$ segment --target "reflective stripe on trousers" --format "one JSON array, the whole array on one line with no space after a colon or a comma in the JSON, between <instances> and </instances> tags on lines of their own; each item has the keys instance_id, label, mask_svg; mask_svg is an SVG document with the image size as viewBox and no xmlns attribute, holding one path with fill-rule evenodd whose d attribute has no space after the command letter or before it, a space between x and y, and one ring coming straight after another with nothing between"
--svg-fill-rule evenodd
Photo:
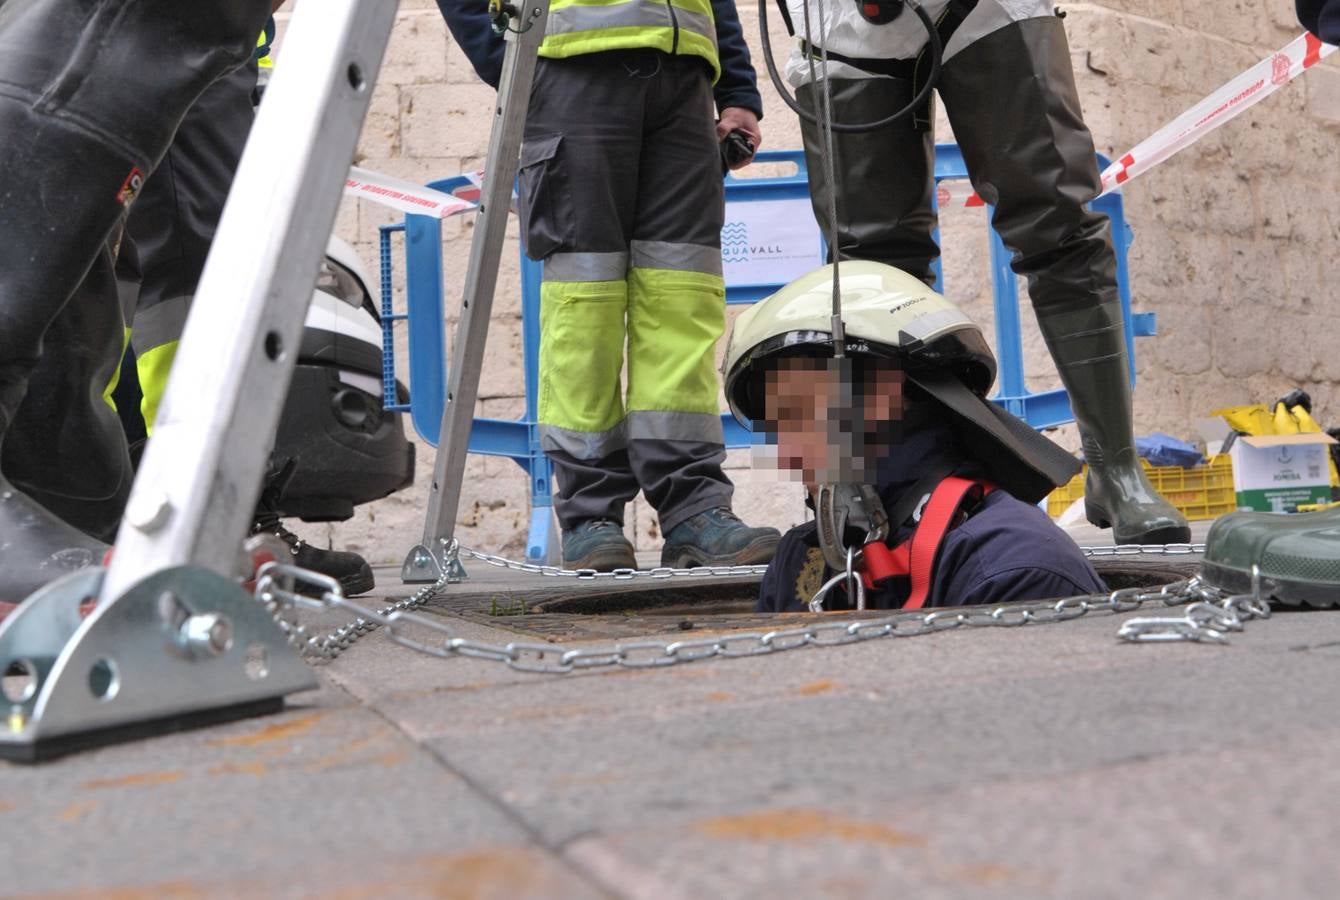
<instances>
[{"instance_id":1,"label":"reflective stripe on trousers","mask_svg":"<svg viewBox=\"0 0 1340 900\"><path fill-rule=\"evenodd\" d=\"M557 254L547 263L542 290L539 417L544 448L560 450L582 459L598 459L626 446L628 438L721 443L714 349L724 330L724 291L718 248L663 242L633 243L629 254ZM610 275L630 255L634 264L623 279L570 281L554 279L553 274ZM628 389L626 406L621 384L625 340L627 344ZM636 264L654 261L664 267L650 268Z\"/></svg>"}]
</instances>

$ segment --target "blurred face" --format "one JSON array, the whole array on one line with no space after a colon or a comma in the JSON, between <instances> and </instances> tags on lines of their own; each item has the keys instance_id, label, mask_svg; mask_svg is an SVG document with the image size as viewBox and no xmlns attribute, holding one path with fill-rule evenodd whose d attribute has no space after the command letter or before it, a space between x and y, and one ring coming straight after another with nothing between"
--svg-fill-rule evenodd
<instances>
[{"instance_id":1,"label":"blurred face","mask_svg":"<svg viewBox=\"0 0 1340 900\"><path fill-rule=\"evenodd\" d=\"M904 372L892 364L866 367L866 380L860 391L853 389L850 360L799 358L784 358L765 375L765 427L776 449L776 466L813 489L817 484L843 481L872 482L875 461L887 451L896 429L889 426L901 420L904 408Z\"/></svg>"}]
</instances>

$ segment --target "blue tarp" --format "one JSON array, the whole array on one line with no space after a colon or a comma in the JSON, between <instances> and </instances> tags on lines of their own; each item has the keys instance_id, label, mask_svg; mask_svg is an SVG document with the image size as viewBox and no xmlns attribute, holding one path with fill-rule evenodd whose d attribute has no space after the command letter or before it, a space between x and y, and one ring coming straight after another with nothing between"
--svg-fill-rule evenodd
<instances>
[{"instance_id":1,"label":"blue tarp","mask_svg":"<svg viewBox=\"0 0 1340 900\"><path fill-rule=\"evenodd\" d=\"M1199 464L1204 461L1204 456L1195 446L1172 436L1159 432L1155 432L1147 436L1137 437L1135 442L1137 451L1140 456L1148 460L1151 465L1191 467Z\"/></svg>"}]
</instances>

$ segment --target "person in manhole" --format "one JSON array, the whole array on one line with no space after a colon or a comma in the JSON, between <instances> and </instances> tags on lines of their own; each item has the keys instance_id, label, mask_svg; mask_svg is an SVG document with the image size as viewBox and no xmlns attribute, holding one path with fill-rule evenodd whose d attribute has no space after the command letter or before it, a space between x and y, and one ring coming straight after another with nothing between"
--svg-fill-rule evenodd
<instances>
[{"instance_id":1,"label":"person in manhole","mask_svg":"<svg viewBox=\"0 0 1340 900\"><path fill-rule=\"evenodd\" d=\"M996 362L979 329L962 311L914 277L880 263L853 261L841 263L841 316L845 329L839 358L832 334L832 266L817 269L745 311L734 324L723 365L728 404L737 419L760 435L760 447L775 455L777 467L805 485L812 505L825 485L840 498L860 497L862 484L874 488L877 504L847 503L836 536L852 553L854 571L864 584L867 607L880 609L989 604L1105 593L1105 585L1076 544L1035 504L1078 472L1078 463L1054 443L984 398L996 375ZM830 566L816 522L807 522L785 534L760 586L759 611L804 611L821 587L847 569ZM854 601L845 578L824 595L823 609L845 608ZM872 536L885 516L889 525L882 539Z\"/></svg>"}]
</instances>

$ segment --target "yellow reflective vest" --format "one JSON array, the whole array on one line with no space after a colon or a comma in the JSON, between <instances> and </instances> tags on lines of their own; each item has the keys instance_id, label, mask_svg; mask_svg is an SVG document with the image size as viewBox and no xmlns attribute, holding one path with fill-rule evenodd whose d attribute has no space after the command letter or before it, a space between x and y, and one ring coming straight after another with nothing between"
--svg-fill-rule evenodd
<instances>
[{"instance_id":1,"label":"yellow reflective vest","mask_svg":"<svg viewBox=\"0 0 1340 900\"><path fill-rule=\"evenodd\" d=\"M649 48L672 54L700 56L712 66L714 83L720 74L715 27L710 0L554 0L549 11L545 38L539 50L541 57L562 58L611 50Z\"/></svg>"}]
</instances>

